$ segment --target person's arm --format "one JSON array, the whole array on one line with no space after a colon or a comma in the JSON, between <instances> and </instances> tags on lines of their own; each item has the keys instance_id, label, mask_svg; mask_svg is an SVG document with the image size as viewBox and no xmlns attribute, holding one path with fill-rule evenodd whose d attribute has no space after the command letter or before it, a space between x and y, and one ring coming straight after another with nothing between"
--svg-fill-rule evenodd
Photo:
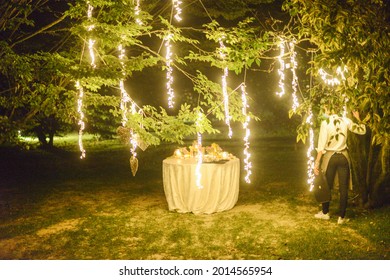
<instances>
[{"instance_id":1,"label":"person's arm","mask_svg":"<svg viewBox=\"0 0 390 280\"><path fill-rule=\"evenodd\" d=\"M366 132L366 128L365 124L361 122L359 112L357 111L352 111L352 113L355 118L358 122L359 123L354 123L353 121L349 120L348 123L348 129L352 132L357 134L364 135Z\"/></svg>"},{"instance_id":2,"label":"person's arm","mask_svg":"<svg viewBox=\"0 0 390 280\"><path fill-rule=\"evenodd\" d=\"M314 173L315 175L319 175L320 165L321 160L323 153L323 151L321 151L317 153L317 156L315 162Z\"/></svg>"}]
</instances>

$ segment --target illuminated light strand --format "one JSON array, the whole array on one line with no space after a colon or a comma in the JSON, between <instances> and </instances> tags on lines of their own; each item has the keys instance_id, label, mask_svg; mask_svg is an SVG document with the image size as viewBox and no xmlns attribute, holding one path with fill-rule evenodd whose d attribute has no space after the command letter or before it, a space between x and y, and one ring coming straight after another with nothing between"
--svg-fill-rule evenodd
<instances>
[{"instance_id":1,"label":"illuminated light strand","mask_svg":"<svg viewBox=\"0 0 390 280\"><path fill-rule=\"evenodd\" d=\"M77 110L77 111L79 115L79 119L78 123L79 127L79 136L78 141L79 147L81 154L80 158L82 159L86 157L86 152L83 146L83 142L82 138L84 129L85 129L84 115L82 108L83 107L83 103L84 91L82 86L81 86L79 81L76 81L76 87L78 90L79 91L77 105L78 103Z\"/></svg>"},{"instance_id":2,"label":"illuminated light strand","mask_svg":"<svg viewBox=\"0 0 390 280\"><path fill-rule=\"evenodd\" d=\"M121 102L120 107L122 111L122 125L124 128L128 120L127 117L128 108L127 107L127 103L131 100L124 86L124 80L122 79L120 80ZM134 132L132 128L130 131L130 152L135 159L137 155L136 150L136 149L138 145L137 136ZM121 46L123 45L118 45L118 49L120 52L119 57L121 65L124 66L123 59L125 55L125 49ZM131 110L132 114L136 114L135 107L135 102L132 101L132 105ZM125 75L125 73L123 70L123 75Z\"/></svg>"},{"instance_id":3,"label":"illuminated light strand","mask_svg":"<svg viewBox=\"0 0 390 280\"><path fill-rule=\"evenodd\" d=\"M285 52L285 44L284 40L281 40L280 45L279 43L280 53L278 59L280 67L278 70L279 77L279 81L278 86L279 84L280 91L276 93L277 95L281 97L282 96L285 94L284 84L285 76L284 72L285 70L285 64L283 59Z\"/></svg>"},{"instance_id":4,"label":"illuminated light strand","mask_svg":"<svg viewBox=\"0 0 390 280\"><path fill-rule=\"evenodd\" d=\"M314 173L315 161L313 154L312 154L314 150L314 138L313 123L312 118L313 120L313 115L311 110L310 109L306 122L310 126L309 131L309 146L307 152L307 172L308 178L307 183L309 184L310 190L311 192L314 187L314 183L315 175Z\"/></svg>"},{"instance_id":5,"label":"illuminated light strand","mask_svg":"<svg viewBox=\"0 0 390 280\"><path fill-rule=\"evenodd\" d=\"M171 65L172 63L172 55L171 46L170 42L173 36L170 32L165 38L166 56L166 64L167 70L166 77L167 83L166 81L166 86L168 97L168 107L173 109L174 105L174 91L172 87L173 81L173 77L172 72L173 74L173 69Z\"/></svg>"},{"instance_id":6,"label":"illuminated light strand","mask_svg":"<svg viewBox=\"0 0 390 280\"><path fill-rule=\"evenodd\" d=\"M122 111L122 126L125 126L127 122L127 104L130 100L130 98L124 86L124 80L122 79L120 79L119 86L120 86L121 96L121 102L120 107ZM123 59L125 55L125 51L121 44L118 47L119 53L120 51L119 57L122 67L124 66ZM125 75L125 73L123 70L123 75Z\"/></svg>"},{"instance_id":7,"label":"illuminated light strand","mask_svg":"<svg viewBox=\"0 0 390 280\"><path fill-rule=\"evenodd\" d=\"M298 66L296 58L295 43L294 41L289 43L291 52L290 59L292 75L292 87L293 93L292 91L293 103L292 108L294 113L299 106L299 104L297 96L298 78L296 72L297 66Z\"/></svg>"},{"instance_id":8,"label":"illuminated light strand","mask_svg":"<svg viewBox=\"0 0 390 280\"><path fill-rule=\"evenodd\" d=\"M176 12L174 17L175 17L176 20L180 22L182 20L181 16L182 10L180 6L182 3L182 1L178 0L172 0L173 6Z\"/></svg>"},{"instance_id":9,"label":"illuminated light strand","mask_svg":"<svg viewBox=\"0 0 390 280\"><path fill-rule=\"evenodd\" d=\"M94 68L96 68L95 60L95 56L93 48L94 46L95 40L94 40L90 38L88 41L88 47L91 60L91 66ZM87 14L88 19L91 19L92 17L93 9L94 9L92 5L89 4L89 2L86 3L88 3L88 7ZM93 24L89 26L88 25L87 29L89 32L93 30L95 26Z\"/></svg>"},{"instance_id":10,"label":"illuminated light strand","mask_svg":"<svg viewBox=\"0 0 390 280\"><path fill-rule=\"evenodd\" d=\"M331 86L340 85L341 83L341 81L337 78L329 74L321 68L320 70L319 68L319 73L321 77L326 84ZM344 73L347 73L348 71L347 67L345 65L343 68L339 66L338 66L336 70L336 74L341 77L341 80L346 80ZM343 115L344 117L347 116L347 102L350 100L345 96L347 95L343 94L344 103L343 108Z\"/></svg>"},{"instance_id":11,"label":"illuminated light strand","mask_svg":"<svg viewBox=\"0 0 390 280\"><path fill-rule=\"evenodd\" d=\"M195 172L196 178L196 185L198 188L199 189L203 189L203 187L201 183L202 174L201 173L202 160L203 156L201 148L202 146L202 134L199 132L197 132L197 146L198 150L197 155L197 163ZM198 128L198 130L200 130L202 115L202 114L200 111L198 114L198 119L196 123L196 125Z\"/></svg>"},{"instance_id":12,"label":"illuminated light strand","mask_svg":"<svg viewBox=\"0 0 390 280\"><path fill-rule=\"evenodd\" d=\"M348 72L348 70L346 66L344 66L343 70L339 65L336 70L336 73L341 76L342 80L345 80L346 79L344 73Z\"/></svg>"},{"instance_id":13,"label":"illuminated light strand","mask_svg":"<svg viewBox=\"0 0 390 280\"><path fill-rule=\"evenodd\" d=\"M86 157L86 151L83 146L83 134L85 127L83 107L84 91L83 87L81 86L79 81L77 79L76 83L76 87L79 91L78 95L77 106L77 111L79 115L79 122L78 120L79 130L78 141L79 149L81 153L80 158L82 159ZM89 39L88 44L89 51L91 59L91 65L94 69L96 67L95 62L95 58L93 50L93 46L95 41L91 39ZM88 19L92 19L93 6L89 4L89 0L88 2L87 15ZM92 25L91 25L87 27L87 31L92 31L94 27L93 23Z\"/></svg>"},{"instance_id":14,"label":"illuminated light strand","mask_svg":"<svg viewBox=\"0 0 390 280\"><path fill-rule=\"evenodd\" d=\"M242 114L243 114L245 118L245 122L243 123L243 127L245 131L244 142L244 157L245 155L244 162L244 169L246 172L245 181L250 184L250 175L252 174L251 167L252 169L252 164L250 160L251 155L249 152L249 145L250 145L249 141L250 131L249 127L250 117L247 112L247 108L249 107L247 100L247 95L245 83L241 85L242 99Z\"/></svg>"},{"instance_id":15,"label":"illuminated light strand","mask_svg":"<svg viewBox=\"0 0 390 280\"><path fill-rule=\"evenodd\" d=\"M134 10L135 15L136 19L135 20L138 25L143 25L142 19L141 21L139 17L140 15L141 10L140 7L140 0L136 0L136 4Z\"/></svg>"},{"instance_id":16,"label":"illuminated light strand","mask_svg":"<svg viewBox=\"0 0 390 280\"><path fill-rule=\"evenodd\" d=\"M89 51L91 59L91 64L92 68L96 68L95 60L95 56L93 48L95 41L96 40L90 39L89 38L88 45Z\"/></svg>"},{"instance_id":17,"label":"illuminated light strand","mask_svg":"<svg viewBox=\"0 0 390 280\"><path fill-rule=\"evenodd\" d=\"M333 76L329 74L321 68L318 73L319 73L323 81L328 85L333 86L338 85L340 84L340 80L338 78L334 77ZM331 78L328 78L329 77Z\"/></svg>"},{"instance_id":18,"label":"illuminated light strand","mask_svg":"<svg viewBox=\"0 0 390 280\"><path fill-rule=\"evenodd\" d=\"M229 97L227 89L227 87L228 67L225 67L223 71L222 80L222 90L224 102L225 120L226 125L227 125L229 130L228 135L229 138L231 138L233 133L231 128L230 121L231 117L229 111ZM222 59L225 59L225 55L224 51L226 50L226 47L222 41L223 40L219 40L220 48L220 55Z\"/></svg>"}]
</instances>

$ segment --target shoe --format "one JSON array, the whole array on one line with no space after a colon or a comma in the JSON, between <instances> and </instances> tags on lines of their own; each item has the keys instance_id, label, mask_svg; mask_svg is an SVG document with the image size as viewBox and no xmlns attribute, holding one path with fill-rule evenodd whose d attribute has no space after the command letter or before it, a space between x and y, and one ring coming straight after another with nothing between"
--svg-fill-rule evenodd
<instances>
[{"instance_id":1,"label":"shoe","mask_svg":"<svg viewBox=\"0 0 390 280\"><path fill-rule=\"evenodd\" d=\"M330 217L329 213L325 214L321 211L319 212L313 216L318 219L329 220L330 218Z\"/></svg>"},{"instance_id":2,"label":"shoe","mask_svg":"<svg viewBox=\"0 0 390 280\"><path fill-rule=\"evenodd\" d=\"M336 223L340 224L344 224L350 221L349 220L349 219L344 218L340 217L338 218L338 222Z\"/></svg>"}]
</instances>

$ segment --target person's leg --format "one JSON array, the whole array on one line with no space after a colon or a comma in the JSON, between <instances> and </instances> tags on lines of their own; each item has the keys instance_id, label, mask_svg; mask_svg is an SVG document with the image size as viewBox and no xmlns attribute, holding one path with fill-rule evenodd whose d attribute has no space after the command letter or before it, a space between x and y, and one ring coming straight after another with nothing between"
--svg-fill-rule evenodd
<instances>
[{"instance_id":1,"label":"person's leg","mask_svg":"<svg viewBox=\"0 0 390 280\"><path fill-rule=\"evenodd\" d=\"M326 173L326 177L328 185L331 190L333 189L333 184L335 176L337 169L337 161L335 155L333 155L330 159L327 168ZM325 202L327 203L322 203L322 210L324 214L327 214L329 211L330 202Z\"/></svg>"},{"instance_id":2,"label":"person's leg","mask_svg":"<svg viewBox=\"0 0 390 280\"><path fill-rule=\"evenodd\" d=\"M339 179L340 202L340 217L343 218L345 217L347 207L348 195L348 190L350 175L350 171L348 161L343 155L340 155L339 157L337 170Z\"/></svg>"}]
</instances>

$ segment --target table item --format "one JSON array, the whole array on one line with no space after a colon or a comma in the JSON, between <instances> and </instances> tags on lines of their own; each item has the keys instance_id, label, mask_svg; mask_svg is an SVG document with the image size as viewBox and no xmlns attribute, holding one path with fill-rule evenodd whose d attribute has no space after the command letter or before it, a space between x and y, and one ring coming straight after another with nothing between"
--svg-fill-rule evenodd
<instances>
[{"instance_id":1,"label":"table item","mask_svg":"<svg viewBox=\"0 0 390 280\"><path fill-rule=\"evenodd\" d=\"M209 214L228 210L234 207L238 199L239 189L240 167L240 162L238 158L232 156L229 160L225 160L218 162L210 162L201 164L201 182L202 188L199 188L196 183L197 178L196 175L197 162L196 158L180 158L170 157L163 160L163 182L165 195L168 203L168 207L170 211L176 211L180 213L184 213L191 212L195 214Z\"/></svg>"}]
</instances>

